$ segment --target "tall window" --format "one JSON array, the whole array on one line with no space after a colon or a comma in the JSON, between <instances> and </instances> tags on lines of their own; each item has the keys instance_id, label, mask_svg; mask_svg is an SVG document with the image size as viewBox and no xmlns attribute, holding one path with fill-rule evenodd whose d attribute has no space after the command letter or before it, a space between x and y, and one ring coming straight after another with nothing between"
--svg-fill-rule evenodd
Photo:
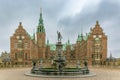
<instances>
[{"instance_id":1,"label":"tall window","mask_svg":"<svg viewBox=\"0 0 120 80\"><path fill-rule=\"evenodd\" d=\"M102 41L97 37L93 40L94 45L93 43L93 55L95 60L100 60L101 58L101 49L102 51L101 45Z\"/></svg>"},{"instance_id":2,"label":"tall window","mask_svg":"<svg viewBox=\"0 0 120 80\"><path fill-rule=\"evenodd\" d=\"M14 47L16 50L17 46L17 43L14 43Z\"/></svg>"},{"instance_id":3,"label":"tall window","mask_svg":"<svg viewBox=\"0 0 120 80\"><path fill-rule=\"evenodd\" d=\"M15 53L15 59L17 59L17 53Z\"/></svg>"},{"instance_id":4,"label":"tall window","mask_svg":"<svg viewBox=\"0 0 120 80\"><path fill-rule=\"evenodd\" d=\"M25 43L24 46L25 49L29 48L28 47L28 43Z\"/></svg>"},{"instance_id":5,"label":"tall window","mask_svg":"<svg viewBox=\"0 0 120 80\"><path fill-rule=\"evenodd\" d=\"M20 51L18 56L20 57L18 58L22 58L23 57L23 53L24 52Z\"/></svg>"},{"instance_id":6,"label":"tall window","mask_svg":"<svg viewBox=\"0 0 120 80\"><path fill-rule=\"evenodd\" d=\"M22 44L20 43L18 43L18 48L22 48Z\"/></svg>"},{"instance_id":7,"label":"tall window","mask_svg":"<svg viewBox=\"0 0 120 80\"><path fill-rule=\"evenodd\" d=\"M27 53L25 53L25 60L27 60Z\"/></svg>"}]
</instances>

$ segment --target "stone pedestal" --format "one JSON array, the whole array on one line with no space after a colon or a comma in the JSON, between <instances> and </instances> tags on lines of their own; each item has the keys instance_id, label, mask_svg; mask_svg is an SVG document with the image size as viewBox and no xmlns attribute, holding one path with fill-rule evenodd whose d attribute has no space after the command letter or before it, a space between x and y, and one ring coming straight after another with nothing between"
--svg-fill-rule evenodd
<instances>
[{"instance_id":1,"label":"stone pedestal","mask_svg":"<svg viewBox=\"0 0 120 80\"><path fill-rule=\"evenodd\" d=\"M63 46L61 42L58 42L56 45L57 56L61 56L63 52L62 50L62 46Z\"/></svg>"},{"instance_id":2,"label":"stone pedestal","mask_svg":"<svg viewBox=\"0 0 120 80\"><path fill-rule=\"evenodd\" d=\"M62 72L63 70L64 65L65 67L65 56L63 56L62 46L63 46L61 42L57 42L56 47L56 55L55 60L54 60L57 66L56 66L59 72Z\"/></svg>"}]
</instances>

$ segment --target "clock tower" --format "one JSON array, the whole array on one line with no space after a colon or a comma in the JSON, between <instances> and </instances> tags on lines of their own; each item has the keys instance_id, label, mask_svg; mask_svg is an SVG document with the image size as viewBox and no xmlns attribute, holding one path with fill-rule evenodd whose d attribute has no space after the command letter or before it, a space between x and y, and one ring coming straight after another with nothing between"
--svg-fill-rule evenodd
<instances>
[{"instance_id":1,"label":"clock tower","mask_svg":"<svg viewBox=\"0 0 120 80\"><path fill-rule=\"evenodd\" d=\"M45 30L43 22L42 14L42 10L40 13L39 23L37 27L37 33L36 31L37 38L38 52L38 57L41 58L45 58L45 40L46 42L45 36L46 38Z\"/></svg>"}]
</instances>

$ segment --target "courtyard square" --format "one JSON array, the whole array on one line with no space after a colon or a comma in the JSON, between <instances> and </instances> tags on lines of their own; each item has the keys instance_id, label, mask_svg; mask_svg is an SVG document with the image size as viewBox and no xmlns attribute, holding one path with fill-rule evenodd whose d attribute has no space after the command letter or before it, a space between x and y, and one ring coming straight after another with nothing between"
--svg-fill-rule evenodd
<instances>
[{"instance_id":1,"label":"courtyard square","mask_svg":"<svg viewBox=\"0 0 120 80\"><path fill-rule=\"evenodd\" d=\"M120 69L110 68L92 68L94 67L90 68L90 72L91 71L97 74L95 75L97 76L82 78L46 78L34 77L26 76L23 74L31 70L31 68L11 68L7 69L3 68L5 69L0 69L0 80L120 80Z\"/></svg>"}]
</instances>

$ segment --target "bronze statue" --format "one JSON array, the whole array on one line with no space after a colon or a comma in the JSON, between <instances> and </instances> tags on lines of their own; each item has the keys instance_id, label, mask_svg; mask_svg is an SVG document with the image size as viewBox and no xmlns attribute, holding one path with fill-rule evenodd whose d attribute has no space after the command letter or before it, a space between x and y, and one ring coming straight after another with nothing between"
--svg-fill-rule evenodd
<instances>
[{"instance_id":1,"label":"bronze statue","mask_svg":"<svg viewBox=\"0 0 120 80\"><path fill-rule=\"evenodd\" d=\"M58 38L58 42L61 42L62 36L60 32L58 30L57 32Z\"/></svg>"}]
</instances>

